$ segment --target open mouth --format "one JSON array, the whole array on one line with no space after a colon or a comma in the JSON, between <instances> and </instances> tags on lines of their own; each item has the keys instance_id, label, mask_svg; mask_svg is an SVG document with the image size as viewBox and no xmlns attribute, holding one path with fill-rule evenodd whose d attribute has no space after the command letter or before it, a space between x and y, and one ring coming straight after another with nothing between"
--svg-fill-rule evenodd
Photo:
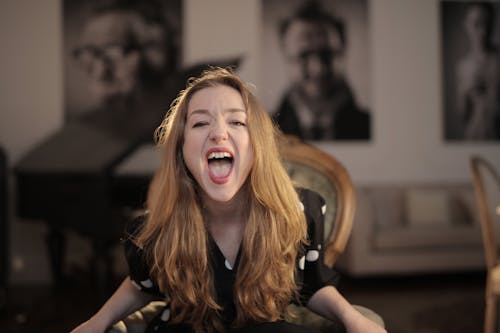
<instances>
[{"instance_id":1,"label":"open mouth","mask_svg":"<svg viewBox=\"0 0 500 333\"><path fill-rule=\"evenodd\" d=\"M226 181L232 170L233 162L234 159L232 154L227 151L211 151L207 156L208 166L210 178L216 183L223 183Z\"/></svg>"}]
</instances>

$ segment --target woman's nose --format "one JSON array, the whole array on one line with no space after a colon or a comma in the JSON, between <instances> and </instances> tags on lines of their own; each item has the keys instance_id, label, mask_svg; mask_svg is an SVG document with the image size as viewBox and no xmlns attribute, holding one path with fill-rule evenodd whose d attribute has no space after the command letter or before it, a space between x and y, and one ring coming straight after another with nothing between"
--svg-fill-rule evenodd
<instances>
[{"instance_id":1,"label":"woman's nose","mask_svg":"<svg viewBox=\"0 0 500 333\"><path fill-rule=\"evenodd\" d=\"M228 138L228 134L226 126L222 123L220 122L216 122L212 127L210 133L210 139L215 142L219 142L227 139Z\"/></svg>"}]
</instances>

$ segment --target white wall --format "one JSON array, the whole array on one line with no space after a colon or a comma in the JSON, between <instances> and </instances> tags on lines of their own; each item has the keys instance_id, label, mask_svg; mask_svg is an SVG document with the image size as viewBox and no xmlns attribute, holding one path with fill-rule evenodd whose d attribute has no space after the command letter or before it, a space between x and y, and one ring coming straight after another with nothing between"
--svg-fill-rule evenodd
<instances>
[{"instance_id":1,"label":"white wall","mask_svg":"<svg viewBox=\"0 0 500 333\"><path fill-rule=\"evenodd\" d=\"M215 59L227 57L243 56L243 61L239 74L246 80L254 83L258 82L260 27L260 0L241 1L219 0L202 1L198 0L184 0L184 21L183 19L185 37L184 46L184 64L188 65L207 59Z\"/></svg>"},{"instance_id":2,"label":"white wall","mask_svg":"<svg viewBox=\"0 0 500 333\"><path fill-rule=\"evenodd\" d=\"M0 116L0 143L7 151L11 164L15 163L28 149L59 126L63 121L62 96L61 19L61 5L59 0L1 0L0 5Z\"/></svg>"}]
</instances>

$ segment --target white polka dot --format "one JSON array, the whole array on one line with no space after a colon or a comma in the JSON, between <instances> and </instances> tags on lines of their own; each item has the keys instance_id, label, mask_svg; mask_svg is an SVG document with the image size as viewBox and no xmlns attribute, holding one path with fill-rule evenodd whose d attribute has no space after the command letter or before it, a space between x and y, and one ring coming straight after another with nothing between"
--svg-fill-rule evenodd
<instances>
[{"instance_id":1,"label":"white polka dot","mask_svg":"<svg viewBox=\"0 0 500 333\"><path fill-rule=\"evenodd\" d=\"M302 270L304 270L305 266L305 258L306 260L305 256L302 256L299 261L299 268Z\"/></svg>"},{"instance_id":2,"label":"white polka dot","mask_svg":"<svg viewBox=\"0 0 500 333\"><path fill-rule=\"evenodd\" d=\"M136 281L132 280L131 279L131 283L139 290L142 290L142 288Z\"/></svg>"},{"instance_id":3,"label":"white polka dot","mask_svg":"<svg viewBox=\"0 0 500 333\"><path fill-rule=\"evenodd\" d=\"M303 212L305 208L302 202L299 202L300 207Z\"/></svg>"},{"instance_id":4,"label":"white polka dot","mask_svg":"<svg viewBox=\"0 0 500 333\"><path fill-rule=\"evenodd\" d=\"M306 260L310 262L314 262L314 261L318 260L319 256L319 251L315 250L311 250L307 252L306 256Z\"/></svg>"},{"instance_id":5,"label":"white polka dot","mask_svg":"<svg viewBox=\"0 0 500 333\"><path fill-rule=\"evenodd\" d=\"M321 244L318 244L317 249L320 250L321 250L322 246Z\"/></svg>"},{"instance_id":6,"label":"white polka dot","mask_svg":"<svg viewBox=\"0 0 500 333\"><path fill-rule=\"evenodd\" d=\"M326 204L322 206L321 210L323 215L325 215L327 207Z\"/></svg>"},{"instance_id":7,"label":"white polka dot","mask_svg":"<svg viewBox=\"0 0 500 333\"><path fill-rule=\"evenodd\" d=\"M225 267L230 270L231 270L233 269L231 265L227 259L225 261Z\"/></svg>"},{"instance_id":8,"label":"white polka dot","mask_svg":"<svg viewBox=\"0 0 500 333\"><path fill-rule=\"evenodd\" d=\"M165 322L169 320L170 318L170 309L165 309L162 314L161 316L161 320Z\"/></svg>"},{"instance_id":9,"label":"white polka dot","mask_svg":"<svg viewBox=\"0 0 500 333\"><path fill-rule=\"evenodd\" d=\"M152 281L149 279L142 281L139 283L146 288L151 288L153 285Z\"/></svg>"}]
</instances>

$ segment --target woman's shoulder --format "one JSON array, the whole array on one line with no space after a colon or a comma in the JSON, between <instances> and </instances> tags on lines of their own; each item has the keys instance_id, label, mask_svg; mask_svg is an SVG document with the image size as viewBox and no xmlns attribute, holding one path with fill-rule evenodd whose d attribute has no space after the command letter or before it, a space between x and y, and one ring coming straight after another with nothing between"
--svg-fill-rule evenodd
<instances>
[{"instance_id":1,"label":"woman's shoulder","mask_svg":"<svg viewBox=\"0 0 500 333\"><path fill-rule=\"evenodd\" d=\"M307 223L310 227L313 224L322 224L324 220L324 216L326 211L326 206L324 198L317 192L309 189L303 188L298 188L297 191L301 202L303 206L303 210L306 218Z\"/></svg>"},{"instance_id":2,"label":"woman's shoulder","mask_svg":"<svg viewBox=\"0 0 500 333\"><path fill-rule=\"evenodd\" d=\"M133 216L129 219L125 225L124 232L124 238L127 239L135 239L144 225L145 224L148 213L148 211L144 211L139 213L138 213Z\"/></svg>"},{"instance_id":3,"label":"woman's shoulder","mask_svg":"<svg viewBox=\"0 0 500 333\"><path fill-rule=\"evenodd\" d=\"M313 210L320 209L325 205L325 201L323 197L317 192L310 189L304 188L297 188L297 192L300 200L304 206L305 209L308 209Z\"/></svg>"}]
</instances>

